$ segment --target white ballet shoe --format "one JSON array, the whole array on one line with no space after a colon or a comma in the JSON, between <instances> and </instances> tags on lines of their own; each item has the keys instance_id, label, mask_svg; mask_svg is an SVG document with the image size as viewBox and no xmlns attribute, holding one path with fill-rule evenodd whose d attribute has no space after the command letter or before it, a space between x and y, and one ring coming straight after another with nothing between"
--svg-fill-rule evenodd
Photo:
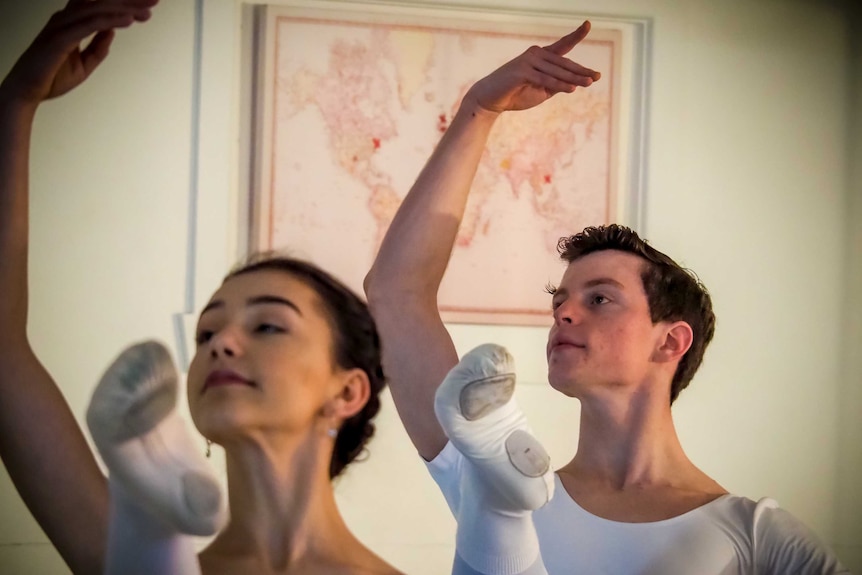
<instances>
[{"instance_id":1,"label":"white ballet shoe","mask_svg":"<svg viewBox=\"0 0 862 575\"><path fill-rule=\"evenodd\" d=\"M535 510L547 503L553 494L554 482L549 456L541 444L533 437L526 419L513 397L515 383L514 360L504 347L493 344L484 344L469 352L449 373L437 390L435 397L435 413L449 440L475 467L485 485L487 503L499 511L514 512Z\"/></svg>"},{"instance_id":2,"label":"white ballet shoe","mask_svg":"<svg viewBox=\"0 0 862 575\"><path fill-rule=\"evenodd\" d=\"M227 517L225 498L214 472L196 445L185 423L175 409L178 395L178 374L168 351L159 342L147 341L126 349L105 372L95 390L87 411L87 423L94 441L110 473L110 480L117 483L145 509L150 511L181 533L204 536L214 534L224 523Z\"/></svg>"}]
</instances>

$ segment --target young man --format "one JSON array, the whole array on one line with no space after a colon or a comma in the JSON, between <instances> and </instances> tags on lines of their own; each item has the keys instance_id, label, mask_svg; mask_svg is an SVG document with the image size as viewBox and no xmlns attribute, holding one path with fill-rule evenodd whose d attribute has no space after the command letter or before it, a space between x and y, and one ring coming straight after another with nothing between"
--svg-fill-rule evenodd
<instances>
[{"instance_id":1,"label":"young man","mask_svg":"<svg viewBox=\"0 0 862 575\"><path fill-rule=\"evenodd\" d=\"M847 571L799 522L768 499L755 502L729 493L687 459L674 429L670 404L693 377L714 331L714 317L706 290L668 257L646 245L633 231L619 226L593 228L561 241L561 256L570 263L553 295L554 321L548 340L549 381L556 390L581 401L579 446L573 459L556 472L555 496L533 515L544 563L551 575L576 572L613 574L840 573ZM533 47L475 84L464 97L457 115L397 213L366 281L366 293L385 343L384 364L398 411L411 439L452 507L465 463L434 418L434 391L459 358L438 312L437 295L465 209L468 193L491 128L501 112L535 107L557 93L586 88L601 76L565 57L589 32L589 22L577 30L546 48Z\"/></svg>"}]
</instances>

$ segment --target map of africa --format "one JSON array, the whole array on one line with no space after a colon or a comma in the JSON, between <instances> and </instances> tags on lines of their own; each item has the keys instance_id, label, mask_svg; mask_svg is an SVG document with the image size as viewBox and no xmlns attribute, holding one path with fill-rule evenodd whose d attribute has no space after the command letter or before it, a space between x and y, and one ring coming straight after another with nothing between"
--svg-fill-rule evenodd
<instances>
[{"instance_id":1,"label":"map of africa","mask_svg":"<svg viewBox=\"0 0 862 575\"><path fill-rule=\"evenodd\" d=\"M270 163L259 194L258 247L265 249L284 249L322 265L361 293L362 280L399 205L452 118L464 93L475 81L534 44L546 45L557 38L471 29L302 17L272 11L268 68L272 127L262 149ZM558 281L563 269L556 252L558 238L615 218L613 73L615 41L594 39L593 34L571 54L576 61L603 72L603 79L590 88L559 95L533 110L503 114L496 124L478 170L467 210L438 300L445 320L484 323L542 324L550 321L550 298L543 288Z\"/></svg>"}]
</instances>

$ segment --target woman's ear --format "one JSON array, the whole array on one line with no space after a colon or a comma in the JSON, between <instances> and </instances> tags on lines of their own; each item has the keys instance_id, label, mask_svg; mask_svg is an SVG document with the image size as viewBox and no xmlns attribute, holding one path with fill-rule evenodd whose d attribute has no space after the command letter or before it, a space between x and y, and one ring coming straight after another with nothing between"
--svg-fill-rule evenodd
<instances>
[{"instance_id":1,"label":"woman's ear","mask_svg":"<svg viewBox=\"0 0 862 575\"><path fill-rule=\"evenodd\" d=\"M331 400L330 404L332 415L343 420L358 414L368 402L371 391L371 385L367 374L362 369L354 368L342 373L340 377L340 387L336 396Z\"/></svg>"},{"instance_id":2,"label":"woman's ear","mask_svg":"<svg viewBox=\"0 0 862 575\"><path fill-rule=\"evenodd\" d=\"M690 348L693 340L693 332L689 324L684 321L679 321L667 324L658 347L652 356L654 360L660 362L678 362Z\"/></svg>"}]
</instances>

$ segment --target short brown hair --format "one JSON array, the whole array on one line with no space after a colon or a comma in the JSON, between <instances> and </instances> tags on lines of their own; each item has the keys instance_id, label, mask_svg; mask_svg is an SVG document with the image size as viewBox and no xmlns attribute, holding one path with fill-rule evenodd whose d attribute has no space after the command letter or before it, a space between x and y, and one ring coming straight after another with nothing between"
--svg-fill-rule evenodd
<instances>
[{"instance_id":1,"label":"short brown hair","mask_svg":"<svg viewBox=\"0 0 862 575\"><path fill-rule=\"evenodd\" d=\"M687 387L702 362L705 350L715 334L715 320L710 296L706 288L693 272L682 267L668 256L652 247L630 228L616 224L588 228L577 234L559 239L557 248L561 258L570 263L590 253L605 250L616 250L634 254L644 259L646 263L641 275L648 302L651 319L654 324L663 321L685 321L692 328L693 338L691 346L679 362L671 384L670 403L674 402L681 391Z\"/></svg>"}]
</instances>

